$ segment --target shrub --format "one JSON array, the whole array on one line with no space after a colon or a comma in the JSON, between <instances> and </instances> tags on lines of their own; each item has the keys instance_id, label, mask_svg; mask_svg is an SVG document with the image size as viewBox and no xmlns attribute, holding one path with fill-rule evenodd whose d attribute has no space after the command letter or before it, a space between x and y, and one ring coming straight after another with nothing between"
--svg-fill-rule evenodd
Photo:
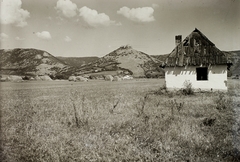
<instances>
[{"instance_id":1,"label":"shrub","mask_svg":"<svg viewBox=\"0 0 240 162\"><path fill-rule=\"evenodd\" d=\"M204 126L212 126L215 122L216 118L204 118L203 123Z\"/></svg>"},{"instance_id":2,"label":"shrub","mask_svg":"<svg viewBox=\"0 0 240 162\"><path fill-rule=\"evenodd\" d=\"M185 95L193 95L194 94L194 90L192 86L192 83L190 81L186 80L183 85L185 87L182 89L182 93Z\"/></svg>"},{"instance_id":3,"label":"shrub","mask_svg":"<svg viewBox=\"0 0 240 162\"><path fill-rule=\"evenodd\" d=\"M166 85L166 81L158 90L154 91L153 90L153 94L158 95L160 95L168 93Z\"/></svg>"},{"instance_id":4,"label":"shrub","mask_svg":"<svg viewBox=\"0 0 240 162\"><path fill-rule=\"evenodd\" d=\"M217 96L214 100L215 105L216 103L216 109L221 110L223 110L229 108L231 104L231 99L225 96L227 95L222 92L217 92L219 93L215 96Z\"/></svg>"},{"instance_id":5,"label":"shrub","mask_svg":"<svg viewBox=\"0 0 240 162\"><path fill-rule=\"evenodd\" d=\"M71 97L70 98L72 102L74 113L75 122L77 127L81 127L86 126L88 127L89 119L88 109L89 108L85 107L85 101L86 99L84 95L81 96L81 106L78 107L78 103L77 105L76 101L79 100L80 96L79 97L78 91L76 91L71 93Z\"/></svg>"},{"instance_id":6,"label":"shrub","mask_svg":"<svg viewBox=\"0 0 240 162\"><path fill-rule=\"evenodd\" d=\"M174 112L176 109L179 113L183 108L184 104L184 100L182 103L181 101L179 102L178 103L176 99L172 100L170 100L168 106L169 104L169 106L171 110L171 118L174 119Z\"/></svg>"}]
</instances>

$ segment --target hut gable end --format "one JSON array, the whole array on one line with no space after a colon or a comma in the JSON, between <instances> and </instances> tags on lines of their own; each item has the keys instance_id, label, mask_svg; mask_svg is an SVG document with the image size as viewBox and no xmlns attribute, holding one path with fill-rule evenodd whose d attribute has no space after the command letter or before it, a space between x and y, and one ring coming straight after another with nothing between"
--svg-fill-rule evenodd
<instances>
[{"instance_id":1,"label":"hut gable end","mask_svg":"<svg viewBox=\"0 0 240 162\"><path fill-rule=\"evenodd\" d=\"M169 67L178 66L184 66L188 65L197 66L220 65L227 64L227 59L223 52L218 49L213 42L212 42L202 33L197 29L196 29L182 41L180 43L176 43L176 46L171 53L170 53L165 62L165 66L171 66Z\"/></svg>"}]
</instances>

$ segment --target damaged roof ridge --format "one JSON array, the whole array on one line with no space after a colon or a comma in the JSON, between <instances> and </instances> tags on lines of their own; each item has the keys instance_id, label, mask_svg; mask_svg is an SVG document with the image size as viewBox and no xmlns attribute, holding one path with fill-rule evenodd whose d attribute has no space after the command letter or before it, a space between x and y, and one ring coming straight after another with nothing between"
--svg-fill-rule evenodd
<instances>
[{"instance_id":1,"label":"damaged roof ridge","mask_svg":"<svg viewBox=\"0 0 240 162\"><path fill-rule=\"evenodd\" d=\"M208 41L210 41L208 42L212 44L211 45L215 46L215 44L208 39L207 36L204 35L201 31L196 28L195 29L190 35L194 32L195 32L199 33L201 37L202 37ZM186 38L185 37L185 39L186 39Z\"/></svg>"},{"instance_id":2,"label":"damaged roof ridge","mask_svg":"<svg viewBox=\"0 0 240 162\"><path fill-rule=\"evenodd\" d=\"M215 44L210 41L203 33L196 28L195 28L186 38L176 45L174 49L172 51L167 57L164 63L165 65L163 66L182 66L187 64L190 65L197 65L201 63L206 64L226 64L227 62L227 58L225 54L219 49L215 46ZM193 39L194 41L196 40L197 42L193 44ZM203 42L199 44L198 43L198 41ZM198 52L195 51L198 50Z\"/></svg>"}]
</instances>

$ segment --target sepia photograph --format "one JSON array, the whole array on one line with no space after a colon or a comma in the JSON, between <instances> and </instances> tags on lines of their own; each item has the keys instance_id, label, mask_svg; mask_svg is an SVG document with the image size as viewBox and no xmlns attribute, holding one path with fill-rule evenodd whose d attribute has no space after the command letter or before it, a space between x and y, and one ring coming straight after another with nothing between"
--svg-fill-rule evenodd
<instances>
[{"instance_id":1,"label":"sepia photograph","mask_svg":"<svg viewBox=\"0 0 240 162\"><path fill-rule=\"evenodd\" d=\"M240 162L240 0L59 0L0 0L0 162L149 162Z\"/></svg>"}]
</instances>

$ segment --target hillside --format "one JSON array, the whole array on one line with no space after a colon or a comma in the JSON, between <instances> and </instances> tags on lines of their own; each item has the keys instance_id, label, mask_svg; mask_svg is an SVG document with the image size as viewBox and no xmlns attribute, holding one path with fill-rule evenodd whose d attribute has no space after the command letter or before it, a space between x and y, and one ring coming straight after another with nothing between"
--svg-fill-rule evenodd
<instances>
[{"instance_id":1,"label":"hillside","mask_svg":"<svg viewBox=\"0 0 240 162\"><path fill-rule=\"evenodd\" d=\"M52 75L61 74L59 73L67 72L70 67L70 66L66 65L64 62L53 56L47 52L42 50L32 49L27 49L15 48L17 49L3 50L5 49L0 50L0 66L1 74L23 75Z\"/></svg>"},{"instance_id":2,"label":"hillside","mask_svg":"<svg viewBox=\"0 0 240 162\"><path fill-rule=\"evenodd\" d=\"M227 54L229 61L230 59L233 64L231 68L230 67L231 75L233 76L240 75L240 50L236 51L223 51L225 54L226 56Z\"/></svg>"},{"instance_id":3,"label":"hillside","mask_svg":"<svg viewBox=\"0 0 240 162\"><path fill-rule=\"evenodd\" d=\"M0 74L23 75L44 75L61 76L61 78L66 78L72 74L79 75L83 74L96 75L105 75L110 74L121 75L125 75L129 74L135 77L155 77L164 76L164 71L158 66L166 60L167 54L163 55L157 55L151 56L147 54L140 51L135 50L130 46L123 46L119 48L100 58L96 57L55 57L47 52L42 50L32 49L21 49L19 48L7 50L0 50ZM232 61L233 65L230 70L229 74L233 76L240 75L240 51L224 51L224 54L228 56L228 59Z\"/></svg>"},{"instance_id":4,"label":"hillside","mask_svg":"<svg viewBox=\"0 0 240 162\"><path fill-rule=\"evenodd\" d=\"M132 76L137 77L144 77L148 75L148 76L152 74L157 75L164 75L163 71L159 68L158 69L159 64L157 60L146 54L140 51L138 51L134 49L130 46L121 46L121 47L108 54L101 58L84 66L81 67L81 72L89 73L93 72L110 71L117 71L121 73L134 75Z\"/></svg>"},{"instance_id":5,"label":"hillside","mask_svg":"<svg viewBox=\"0 0 240 162\"><path fill-rule=\"evenodd\" d=\"M166 59L169 54L163 54L161 55L152 55L150 56L156 60L156 61L160 63L165 62Z\"/></svg>"},{"instance_id":6,"label":"hillside","mask_svg":"<svg viewBox=\"0 0 240 162\"><path fill-rule=\"evenodd\" d=\"M156 59L142 52L136 50L129 46L123 46L119 48L101 58L95 57L77 57L79 58L71 57L55 57L47 52L42 50L32 49L22 49L20 48L5 50L4 49L0 50L0 73L10 75L49 75L54 76L59 75L63 76L60 78L66 78L73 74L77 75L88 74L105 75L110 74L126 75L129 74L135 77L155 77L164 76L164 72L159 68L159 60Z\"/></svg>"},{"instance_id":7,"label":"hillside","mask_svg":"<svg viewBox=\"0 0 240 162\"><path fill-rule=\"evenodd\" d=\"M55 57L57 58L66 64L69 65L76 67L82 67L80 66L85 65L91 62L95 61L99 59L99 57L63 57L57 56L59 57Z\"/></svg>"}]
</instances>

